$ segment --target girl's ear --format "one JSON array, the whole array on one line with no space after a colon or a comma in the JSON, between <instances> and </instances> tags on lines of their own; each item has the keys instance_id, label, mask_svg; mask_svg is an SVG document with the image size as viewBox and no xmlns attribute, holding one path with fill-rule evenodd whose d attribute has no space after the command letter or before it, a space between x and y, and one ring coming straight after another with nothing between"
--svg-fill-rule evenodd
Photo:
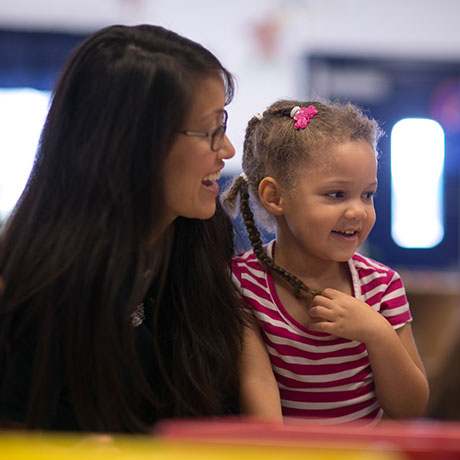
<instances>
[{"instance_id":1,"label":"girl's ear","mask_svg":"<svg viewBox=\"0 0 460 460\"><path fill-rule=\"evenodd\" d=\"M259 184L258 191L260 200L263 205L268 212L276 216L283 215L284 211L282 205L282 200L280 190L280 186L277 181L272 177L268 176L263 178Z\"/></svg>"}]
</instances>

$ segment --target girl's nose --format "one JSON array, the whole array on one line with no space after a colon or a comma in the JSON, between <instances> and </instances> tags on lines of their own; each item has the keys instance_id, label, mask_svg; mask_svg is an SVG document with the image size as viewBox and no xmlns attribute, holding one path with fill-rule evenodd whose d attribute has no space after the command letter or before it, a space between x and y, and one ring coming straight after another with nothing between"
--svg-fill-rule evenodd
<instances>
[{"instance_id":1,"label":"girl's nose","mask_svg":"<svg viewBox=\"0 0 460 460\"><path fill-rule=\"evenodd\" d=\"M345 213L345 217L348 219L353 220L363 219L367 216L367 212L365 207L361 200L353 201L348 207Z\"/></svg>"}]
</instances>

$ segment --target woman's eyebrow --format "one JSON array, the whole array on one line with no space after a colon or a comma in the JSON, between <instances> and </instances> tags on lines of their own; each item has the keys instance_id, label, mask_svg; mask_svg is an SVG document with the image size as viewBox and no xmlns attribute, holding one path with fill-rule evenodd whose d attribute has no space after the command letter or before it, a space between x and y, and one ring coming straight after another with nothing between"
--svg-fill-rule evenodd
<instances>
[{"instance_id":1,"label":"woman's eyebrow","mask_svg":"<svg viewBox=\"0 0 460 460\"><path fill-rule=\"evenodd\" d=\"M222 107L221 109L217 109L212 111L202 117L201 121L207 121L210 119L215 119L215 117L222 116L223 112L224 114L224 110Z\"/></svg>"}]
</instances>

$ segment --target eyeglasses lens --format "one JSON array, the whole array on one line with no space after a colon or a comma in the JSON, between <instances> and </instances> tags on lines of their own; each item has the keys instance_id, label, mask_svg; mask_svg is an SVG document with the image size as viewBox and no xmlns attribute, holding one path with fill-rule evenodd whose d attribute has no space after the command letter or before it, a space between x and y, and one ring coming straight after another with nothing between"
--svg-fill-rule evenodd
<instances>
[{"instance_id":1,"label":"eyeglasses lens","mask_svg":"<svg viewBox=\"0 0 460 460\"><path fill-rule=\"evenodd\" d=\"M212 139L212 143L211 148L213 151L217 151L221 149L222 147L225 135L226 127L225 125L221 125L213 134Z\"/></svg>"}]
</instances>

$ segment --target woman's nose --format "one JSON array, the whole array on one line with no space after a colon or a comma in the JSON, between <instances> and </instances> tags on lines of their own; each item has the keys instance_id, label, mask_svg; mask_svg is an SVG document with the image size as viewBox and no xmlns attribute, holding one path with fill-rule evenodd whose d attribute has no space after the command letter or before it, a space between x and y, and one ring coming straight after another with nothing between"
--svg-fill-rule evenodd
<instances>
[{"instance_id":1,"label":"woman's nose","mask_svg":"<svg viewBox=\"0 0 460 460\"><path fill-rule=\"evenodd\" d=\"M222 146L219 150L219 157L223 159L228 159L232 158L235 154L235 149L233 145L226 134L225 133L224 141Z\"/></svg>"}]
</instances>

